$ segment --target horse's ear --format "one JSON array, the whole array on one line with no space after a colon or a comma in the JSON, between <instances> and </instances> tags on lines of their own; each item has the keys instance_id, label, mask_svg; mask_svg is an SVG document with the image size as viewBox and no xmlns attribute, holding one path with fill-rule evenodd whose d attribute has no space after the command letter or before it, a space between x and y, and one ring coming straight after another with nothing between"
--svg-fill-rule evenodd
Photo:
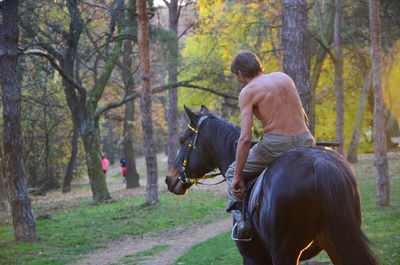
<instances>
[{"instance_id":1,"label":"horse's ear","mask_svg":"<svg viewBox=\"0 0 400 265\"><path fill-rule=\"evenodd\" d=\"M196 115L191 111L193 110L191 110L184 105L184 109L187 115L188 116L190 121L194 121Z\"/></svg>"},{"instance_id":2,"label":"horse's ear","mask_svg":"<svg viewBox=\"0 0 400 265\"><path fill-rule=\"evenodd\" d=\"M201 115L205 115L209 114L209 111L207 107L203 105L201 105L201 107L200 111Z\"/></svg>"}]
</instances>

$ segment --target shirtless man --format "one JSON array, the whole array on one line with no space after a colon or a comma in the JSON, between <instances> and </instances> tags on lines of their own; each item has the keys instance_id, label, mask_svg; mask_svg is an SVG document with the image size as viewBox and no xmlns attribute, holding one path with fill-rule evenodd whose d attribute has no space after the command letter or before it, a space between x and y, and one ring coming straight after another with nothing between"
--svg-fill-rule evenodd
<instances>
[{"instance_id":1,"label":"shirtless man","mask_svg":"<svg viewBox=\"0 0 400 265\"><path fill-rule=\"evenodd\" d=\"M264 69L258 57L253 53L244 51L235 56L231 64L231 71L243 87L239 96L239 103L241 118L241 132L237 147L236 160L230 166L225 175L228 185L229 200L226 211L233 211L235 219L239 221L233 232L233 237L239 240L251 240L251 225L240 212L242 207L240 203L244 195L244 178L248 179L255 178L279 156L289 149L300 146L307 147L315 145L315 141L307 126L308 120L301 103L300 98L293 81L288 75L277 71L266 75L262 73ZM251 148L252 138L253 114L261 121L264 134L262 140Z\"/></svg>"}]
</instances>

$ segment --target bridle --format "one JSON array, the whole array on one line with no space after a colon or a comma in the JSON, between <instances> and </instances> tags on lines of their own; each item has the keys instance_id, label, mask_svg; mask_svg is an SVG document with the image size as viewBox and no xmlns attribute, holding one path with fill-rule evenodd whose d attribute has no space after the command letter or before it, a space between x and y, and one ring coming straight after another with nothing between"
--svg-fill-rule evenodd
<instances>
[{"instance_id":1,"label":"bridle","mask_svg":"<svg viewBox=\"0 0 400 265\"><path fill-rule=\"evenodd\" d=\"M188 163L189 163L189 158L190 154L193 149L196 149L196 143L198 138L199 132L199 130L202 124L208 117L209 116L201 116L196 126L196 128L194 128L188 124L188 128L192 131L194 132L194 136L187 146L184 153L184 157L180 171L180 173L179 180L184 184L193 184L198 185L196 184L209 185L216 185L221 183L225 181L226 180L225 178L221 181L217 183L212 184L202 183L204 182L199 182L199 180L210 179L208 178L213 178L219 175L223 175L221 172L209 174L206 174L200 177L190 177L188 176L188 172L186 171ZM199 156L203 163L203 164L207 165L201 158L201 156Z\"/></svg>"}]
</instances>

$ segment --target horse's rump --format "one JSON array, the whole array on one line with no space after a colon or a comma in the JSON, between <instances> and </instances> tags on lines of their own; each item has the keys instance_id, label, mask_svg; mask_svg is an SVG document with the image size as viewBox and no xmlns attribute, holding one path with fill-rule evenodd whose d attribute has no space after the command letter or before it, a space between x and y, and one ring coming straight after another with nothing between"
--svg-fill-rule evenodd
<instances>
[{"instance_id":1,"label":"horse's rump","mask_svg":"<svg viewBox=\"0 0 400 265\"><path fill-rule=\"evenodd\" d=\"M254 214L252 220L264 243L268 246L270 242L289 252L301 252L314 241L312 253L306 252L307 257L318 254L320 249L316 245L320 246L326 250L334 263L345 264L377 264L374 256L368 246L368 241L361 229L361 218L360 203L358 187L354 173L350 165L340 154L335 151L319 147L311 148L295 148L281 155L270 167L264 175L262 186L261 206L259 211ZM278 250L269 249L270 254Z\"/></svg>"}]
</instances>

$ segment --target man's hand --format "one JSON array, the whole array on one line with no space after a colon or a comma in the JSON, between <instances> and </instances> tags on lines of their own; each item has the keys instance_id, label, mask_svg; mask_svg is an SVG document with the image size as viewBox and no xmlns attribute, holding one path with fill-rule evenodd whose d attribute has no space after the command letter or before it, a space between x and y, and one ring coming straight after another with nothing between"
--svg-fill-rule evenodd
<instances>
[{"instance_id":1,"label":"man's hand","mask_svg":"<svg viewBox=\"0 0 400 265\"><path fill-rule=\"evenodd\" d=\"M244 194L244 183L242 178L238 177L234 177L232 182L231 184L231 188L233 195L239 199L240 201L243 198Z\"/></svg>"}]
</instances>

